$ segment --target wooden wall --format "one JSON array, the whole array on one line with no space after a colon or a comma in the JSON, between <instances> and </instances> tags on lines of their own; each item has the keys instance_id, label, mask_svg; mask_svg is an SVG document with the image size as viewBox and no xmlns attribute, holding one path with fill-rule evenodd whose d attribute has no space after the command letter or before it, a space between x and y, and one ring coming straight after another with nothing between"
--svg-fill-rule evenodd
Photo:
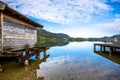
<instances>
[{"instance_id":1,"label":"wooden wall","mask_svg":"<svg viewBox=\"0 0 120 80\"><path fill-rule=\"evenodd\" d=\"M31 28L28 26L32 26L32 25L24 23L24 22L18 20L6 15L4 15L3 20L3 27L2 32L3 30L3 36L2 34L3 38L3 45L5 46L9 46L15 48L22 48L27 44L29 44L31 47L34 46L35 42L36 43L37 38L37 34L36 29Z\"/></svg>"}]
</instances>

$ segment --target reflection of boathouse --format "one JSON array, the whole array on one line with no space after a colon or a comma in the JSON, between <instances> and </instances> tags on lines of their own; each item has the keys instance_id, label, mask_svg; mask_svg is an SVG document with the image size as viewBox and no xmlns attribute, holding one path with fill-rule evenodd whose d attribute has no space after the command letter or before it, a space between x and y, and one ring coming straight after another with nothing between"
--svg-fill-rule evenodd
<instances>
[{"instance_id":1,"label":"reflection of boathouse","mask_svg":"<svg viewBox=\"0 0 120 80\"><path fill-rule=\"evenodd\" d=\"M23 15L16 11L12 9L6 4L0 1L0 54L1 56L3 51L4 53L4 49L2 49L7 47L8 48L20 49L22 48L27 44L28 44L32 47L36 43L37 39L37 33L36 28L42 28L43 26L35 22Z\"/></svg>"}]
</instances>

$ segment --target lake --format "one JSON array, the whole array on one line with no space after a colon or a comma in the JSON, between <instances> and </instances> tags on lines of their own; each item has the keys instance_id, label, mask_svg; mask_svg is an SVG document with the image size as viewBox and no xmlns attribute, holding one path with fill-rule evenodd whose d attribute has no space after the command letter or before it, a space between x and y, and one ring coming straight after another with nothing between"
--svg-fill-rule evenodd
<instances>
[{"instance_id":1,"label":"lake","mask_svg":"<svg viewBox=\"0 0 120 80\"><path fill-rule=\"evenodd\" d=\"M51 55L48 58L44 59L41 61L35 60L35 56L33 56L30 60L31 65L28 67L22 67L17 63L13 61L9 62L9 66L7 63L8 68L7 66L6 70L2 73L0 73L0 80L39 80L120 80L120 55L118 54L113 54L113 55L109 57L108 53L102 53L96 52L95 54L93 47L94 49L94 43L102 43L100 42L70 42L70 43L65 45L59 46L53 46L48 49L47 52L47 54ZM40 57L43 58L43 53L42 54L41 52ZM99 49L99 47L96 48Z\"/></svg>"}]
</instances>

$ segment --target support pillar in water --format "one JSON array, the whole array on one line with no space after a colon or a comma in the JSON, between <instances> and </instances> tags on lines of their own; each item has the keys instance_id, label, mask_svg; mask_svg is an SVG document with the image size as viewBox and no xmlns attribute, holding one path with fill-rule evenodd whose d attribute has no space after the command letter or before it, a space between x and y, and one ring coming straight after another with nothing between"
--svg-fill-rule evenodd
<instances>
[{"instance_id":1,"label":"support pillar in water","mask_svg":"<svg viewBox=\"0 0 120 80\"><path fill-rule=\"evenodd\" d=\"M103 50L105 53L106 49L105 46L103 46Z\"/></svg>"},{"instance_id":2,"label":"support pillar in water","mask_svg":"<svg viewBox=\"0 0 120 80\"><path fill-rule=\"evenodd\" d=\"M94 50L96 53L96 45L94 43Z\"/></svg>"},{"instance_id":3,"label":"support pillar in water","mask_svg":"<svg viewBox=\"0 0 120 80\"><path fill-rule=\"evenodd\" d=\"M36 55L36 59L40 59L40 54L39 51Z\"/></svg>"},{"instance_id":4,"label":"support pillar in water","mask_svg":"<svg viewBox=\"0 0 120 80\"><path fill-rule=\"evenodd\" d=\"M25 60L24 61L24 65L25 67L29 66L29 60L27 59Z\"/></svg>"},{"instance_id":5,"label":"support pillar in water","mask_svg":"<svg viewBox=\"0 0 120 80\"><path fill-rule=\"evenodd\" d=\"M18 63L22 63L22 59L23 51L18 58Z\"/></svg>"},{"instance_id":6,"label":"support pillar in water","mask_svg":"<svg viewBox=\"0 0 120 80\"><path fill-rule=\"evenodd\" d=\"M109 48L109 57L111 57L113 49L114 48Z\"/></svg>"},{"instance_id":7,"label":"support pillar in water","mask_svg":"<svg viewBox=\"0 0 120 80\"><path fill-rule=\"evenodd\" d=\"M100 47L100 53L102 53L102 44Z\"/></svg>"},{"instance_id":8,"label":"support pillar in water","mask_svg":"<svg viewBox=\"0 0 120 80\"><path fill-rule=\"evenodd\" d=\"M43 51L44 55L44 58L47 56L46 49L45 47Z\"/></svg>"}]
</instances>

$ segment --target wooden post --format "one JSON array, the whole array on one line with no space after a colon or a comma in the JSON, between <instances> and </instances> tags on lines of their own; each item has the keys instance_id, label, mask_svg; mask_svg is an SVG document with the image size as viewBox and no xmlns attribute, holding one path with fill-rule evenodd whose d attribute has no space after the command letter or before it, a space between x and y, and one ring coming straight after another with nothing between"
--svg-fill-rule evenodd
<instances>
[{"instance_id":1,"label":"wooden post","mask_svg":"<svg viewBox=\"0 0 120 80\"><path fill-rule=\"evenodd\" d=\"M111 57L112 52L112 48L110 46L109 51L109 57Z\"/></svg>"},{"instance_id":2,"label":"wooden post","mask_svg":"<svg viewBox=\"0 0 120 80\"><path fill-rule=\"evenodd\" d=\"M22 59L23 51L20 56L18 58L18 63L22 63Z\"/></svg>"},{"instance_id":3,"label":"wooden post","mask_svg":"<svg viewBox=\"0 0 120 80\"><path fill-rule=\"evenodd\" d=\"M29 58L27 56L26 59L24 61L24 65L25 67L29 66ZM30 52L29 48L26 48L25 55L26 57Z\"/></svg>"},{"instance_id":4,"label":"wooden post","mask_svg":"<svg viewBox=\"0 0 120 80\"><path fill-rule=\"evenodd\" d=\"M117 49L116 51L116 48L114 50L116 54Z\"/></svg>"},{"instance_id":5,"label":"wooden post","mask_svg":"<svg viewBox=\"0 0 120 80\"><path fill-rule=\"evenodd\" d=\"M38 53L40 52L36 53L36 59L40 59L40 54Z\"/></svg>"},{"instance_id":6,"label":"wooden post","mask_svg":"<svg viewBox=\"0 0 120 80\"><path fill-rule=\"evenodd\" d=\"M24 65L25 67L29 66L29 60L27 59L24 60Z\"/></svg>"},{"instance_id":7,"label":"wooden post","mask_svg":"<svg viewBox=\"0 0 120 80\"><path fill-rule=\"evenodd\" d=\"M43 51L44 55L44 58L47 56L46 49L45 47Z\"/></svg>"},{"instance_id":8,"label":"wooden post","mask_svg":"<svg viewBox=\"0 0 120 80\"><path fill-rule=\"evenodd\" d=\"M100 47L100 53L102 53L102 44Z\"/></svg>"},{"instance_id":9,"label":"wooden post","mask_svg":"<svg viewBox=\"0 0 120 80\"><path fill-rule=\"evenodd\" d=\"M113 52L117 53L116 52L116 48L113 48Z\"/></svg>"},{"instance_id":10,"label":"wooden post","mask_svg":"<svg viewBox=\"0 0 120 80\"><path fill-rule=\"evenodd\" d=\"M104 45L103 48L104 53L106 50Z\"/></svg>"},{"instance_id":11,"label":"wooden post","mask_svg":"<svg viewBox=\"0 0 120 80\"><path fill-rule=\"evenodd\" d=\"M112 51L112 48L109 48L109 52L111 55Z\"/></svg>"},{"instance_id":12,"label":"wooden post","mask_svg":"<svg viewBox=\"0 0 120 80\"><path fill-rule=\"evenodd\" d=\"M36 55L36 59L40 59L40 49L38 48L34 48L34 52Z\"/></svg>"},{"instance_id":13,"label":"wooden post","mask_svg":"<svg viewBox=\"0 0 120 80\"><path fill-rule=\"evenodd\" d=\"M21 63L22 61L21 57L18 57L18 63Z\"/></svg>"},{"instance_id":14,"label":"wooden post","mask_svg":"<svg viewBox=\"0 0 120 80\"><path fill-rule=\"evenodd\" d=\"M2 37L3 33L3 28L2 30L3 26L3 12L0 11L0 55L2 55L3 49L3 35Z\"/></svg>"},{"instance_id":15,"label":"wooden post","mask_svg":"<svg viewBox=\"0 0 120 80\"><path fill-rule=\"evenodd\" d=\"M96 53L96 45L94 43L94 50Z\"/></svg>"}]
</instances>

